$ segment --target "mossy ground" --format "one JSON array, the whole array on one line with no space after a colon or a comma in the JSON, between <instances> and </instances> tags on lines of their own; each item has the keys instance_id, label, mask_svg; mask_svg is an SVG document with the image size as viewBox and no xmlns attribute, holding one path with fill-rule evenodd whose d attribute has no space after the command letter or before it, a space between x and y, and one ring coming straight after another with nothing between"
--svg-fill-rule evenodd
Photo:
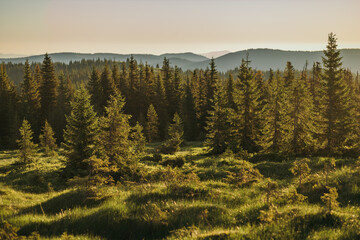
<instances>
[{"instance_id":1,"label":"mossy ground","mask_svg":"<svg viewBox=\"0 0 360 240\"><path fill-rule=\"evenodd\" d=\"M41 239L360 239L360 167L355 159L336 159L336 169L328 174L328 185L338 188L340 208L328 214L320 198L326 190L323 169L326 158L311 158L310 164L311 174L301 187L289 169L296 158L267 156L248 156L247 162L243 157L225 155L209 156L200 142L186 144L176 156L185 158L185 164L180 168L172 168L157 162L144 160L138 163L144 174L141 182L129 182L103 187L104 199L90 199L84 189L69 187L62 178L60 169L64 166L63 157L44 157L40 152L35 158L35 162L25 166L18 164L15 151L0 152L0 218L18 228L18 235L28 237L35 232L39 234ZM237 174L243 169L257 169L262 176L255 179L237 181ZM290 202L286 196L294 189L308 198L303 202ZM270 202L267 202L266 187L270 179L277 184L277 188L270 197ZM259 216L264 212L273 215L267 221ZM149 152L159 144L152 144L147 147ZM164 160L176 157L169 155L163 155Z\"/></svg>"}]
</instances>

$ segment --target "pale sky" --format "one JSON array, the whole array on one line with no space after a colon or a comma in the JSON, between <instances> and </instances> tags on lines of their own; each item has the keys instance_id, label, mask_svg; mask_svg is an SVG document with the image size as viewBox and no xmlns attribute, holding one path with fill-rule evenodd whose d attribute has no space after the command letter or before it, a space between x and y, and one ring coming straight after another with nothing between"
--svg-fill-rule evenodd
<instances>
[{"instance_id":1,"label":"pale sky","mask_svg":"<svg viewBox=\"0 0 360 240\"><path fill-rule=\"evenodd\" d=\"M35 0L0 0L0 54L14 54L27 55L57 52L73 52L90 53L101 52L124 53L139 53L160 54L170 52L190 52L201 53L224 50L237 51L252 48L272 48L288 50L321 50L325 48L328 33L335 32L338 38L339 48L360 48L360 0L219 0Z\"/></svg>"}]
</instances>

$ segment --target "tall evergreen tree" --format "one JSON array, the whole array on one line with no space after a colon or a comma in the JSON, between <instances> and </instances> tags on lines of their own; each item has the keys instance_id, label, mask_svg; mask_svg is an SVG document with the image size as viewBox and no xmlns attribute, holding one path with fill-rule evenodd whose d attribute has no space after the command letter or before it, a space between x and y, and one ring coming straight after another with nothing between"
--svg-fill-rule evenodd
<instances>
[{"instance_id":1,"label":"tall evergreen tree","mask_svg":"<svg viewBox=\"0 0 360 240\"><path fill-rule=\"evenodd\" d=\"M119 90L120 90L119 85L120 87L120 72L118 64L115 62L114 61L112 68L112 78L116 88Z\"/></svg>"},{"instance_id":2,"label":"tall evergreen tree","mask_svg":"<svg viewBox=\"0 0 360 240\"><path fill-rule=\"evenodd\" d=\"M136 61L132 55L131 56L129 62L128 79L129 87L128 87L126 107L126 112L132 115L132 122L135 123L139 118L140 114L140 110L138 106L139 96L139 87L140 89L139 75L138 66Z\"/></svg>"},{"instance_id":3,"label":"tall evergreen tree","mask_svg":"<svg viewBox=\"0 0 360 240\"><path fill-rule=\"evenodd\" d=\"M18 99L17 101L17 96L15 87L13 83L9 79L6 71L5 64L1 64L0 67L0 128L0 148L5 149L15 147L18 134L17 134L19 126L18 120L17 105Z\"/></svg>"},{"instance_id":4,"label":"tall evergreen tree","mask_svg":"<svg viewBox=\"0 0 360 240\"><path fill-rule=\"evenodd\" d=\"M63 140L63 130L65 129L66 125L66 115L70 114L71 109L70 102L71 102L74 95L74 88L73 84L71 80L67 75L67 77L61 72L59 77L58 78L60 82L58 93L57 116L57 121L55 122L54 129L56 133L56 137L61 143Z\"/></svg>"},{"instance_id":5,"label":"tall evergreen tree","mask_svg":"<svg viewBox=\"0 0 360 240\"><path fill-rule=\"evenodd\" d=\"M21 162L26 163L27 163L31 161L33 156L36 152L37 144L36 144L32 142L33 134L30 123L25 119L24 118L22 125L19 130L21 137L19 140L17 140L19 147L19 158Z\"/></svg>"},{"instance_id":6,"label":"tall evergreen tree","mask_svg":"<svg viewBox=\"0 0 360 240\"><path fill-rule=\"evenodd\" d=\"M67 159L67 169L71 175L81 175L86 173L87 165L82 161L89 158L95 154L97 145L97 140L99 132L99 128L98 119L90 101L90 95L84 87L77 90L71 103L71 113L66 117L67 123L64 133L64 139L63 146L65 155Z\"/></svg>"},{"instance_id":7,"label":"tall evergreen tree","mask_svg":"<svg viewBox=\"0 0 360 240\"><path fill-rule=\"evenodd\" d=\"M313 104L307 82L307 70L305 66L300 78L296 77L291 83L290 90L289 109L291 121L290 135L290 152L294 154L304 154L309 153L314 150L315 144L313 137L316 131L313 122L314 122L313 111Z\"/></svg>"},{"instance_id":8,"label":"tall evergreen tree","mask_svg":"<svg viewBox=\"0 0 360 240\"><path fill-rule=\"evenodd\" d=\"M41 101L38 86L39 86L35 79L32 75L29 62L26 60L24 68L24 78L23 82L21 86L22 87L21 92L21 98L23 110L23 116L27 119L28 119L34 130L36 134L39 134L40 129L39 118L41 103Z\"/></svg>"},{"instance_id":9,"label":"tall evergreen tree","mask_svg":"<svg viewBox=\"0 0 360 240\"><path fill-rule=\"evenodd\" d=\"M41 103L41 107L43 119L48 119L52 125L55 120L54 111L57 104L58 90L59 82L57 76L56 78L55 69L53 63L46 52L42 65L41 70L41 82L40 89Z\"/></svg>"},{"instance_id":10,"label":"tall evergreen tree","mask_svg":"<svg viewBox=\"0 0 360 240\"><path fill-rule=\"evenodd\" d=\"M180 146L183 141L183 125L180 116L176 113L175 112L173 120L169 127L168 132L168 138L162 147L162 152L166 154L173 154L178 151L180 150Z\"/></svg>"},{"instance_id":11,"label":"tall evergreen tree","mask_svg":"<svg viewBox=\"0 0 360 240\"><path fill-rule=\"evenodd\" d=\"M159 121L158 116L153 105L151 103L148 109L145 127L145 134L149 142L153 142L157 140L158 140L159 125Z\"/></svg>"},{"instance_id":12,"label":"tall evergreen tree","mask_svg":"<svg viewBox=\"0 0 360 240\"><path fill-rule=\"evenodd\" d=\"M100 104L101 112L105 111L104 110L104 108L109 100L111 95L115 94L117 91L117 89L113 79L112 74L110 70L107 62L106 62L100 78L101 92Z\"/></svg>"},{"instance_id":13,"label":"tall evergreen tree","mask_svg":"<svg viewBox=\"0 0 360 240\"><path fill-rule=\"evenodd\" d=\"M50 125L46 119L45 124L42 130L42 133L39 138L40 140L41 147L44 149L45 155L49 156L53 156L57 147L56 143L56 139L54 137L54 133Z\"/></svg>"},{"instance_id":14,"label":"tall evergreen tree","mask_svg":"<svg viewBox=\"0 0 360 240\"><path fill-rule=\"evenodd\" d=\"M107 105L105 108L106 114L101 120L100 124L101 126L101 131L99 144L101 149L101 155L108 158L110 162L118 167L122 171L129 165L133 164L134 158L134 151L132 143L129 138L130 136L130 130L131 130L129 122L130 116L124 113L123 110L125 103L124 99L119 92L115 95L111 95Z\"/></svg>"},{"instance_id":15,"label":"tall evergreen tree","mask_svg":"<svg viewBox=\"0 0 360 240\"><path fill-rule=\"evenodd\" d=\"M169 121L166 105L166 97L165 90L162 79L160 75L157 76L156 89L156 100L154 106L159 118L159 134L160 140L164 140L166 138Z\"/></svg>"},{"instance_id":16,"label":"tall evergreen tree","mask_svg":"<svg viewBox=\"0 0 360 240\"><path fill-rule=\"evenodd\" d=\"M232 144L231 133L232 129L231 124L231 117L233 114L233 109L225 107L226 103L226 99L223 93L220 88L217 88L214 95L214 104L213 109L209 113L207 124L206 146L208 146L211 153L218 154L223 152Z\"/></svg>"},{"instance_id":17,"label":"tall evergreen tree","mask_svg":"<svg viewBox=\"0 0 360 240\"><path fill-rule=\"evenodd\" d=\"M281 152L286 150L284 146L288 143L289 126L290 122L289 116L286 111L286 109L288 106L286 95L284 91L284 81L279 70L275 75L269 83L270 96L268 106L268 115L266 119L267 120L264 129L264 134L261 143L262 148L267 152Z\"/></svg>"},{"instance_id":18,"label":"tall evergreen tree","mask_svg":"<svg viewBox=\"0 0 360 240\"><path fill-rule=\"evenodd\" d=\"M286 67L284 71L284 85L285 89L289 89L293 82L295 78L295 70L291 62L289 60L286 65Z\"/></svg>"},{"instance_id":19,"label":"tall evergreen tree","mask_svg":"<svg viewBox=\"0 0 360 240\"><path fill-rule=\"evenodd\" d=\"M238 77L236 94L237 114L237 122L236 120L237 127L236 129L237 133L235 133L238 137L242 148L247 151L252 152L256 151L258 147L256 143L255 116L258 105L258 100L259 96L256 87L256 82L253 71L249 65L249 61L243 59L240 68Z\"/></svg>"},{"instance_id":20,"label":"tall evergreen tree","mask_svg":"<svg viewBox=\"0 0 360 240\"><path fill-rule=\"evenodd\" d=\"M325 113L324 117L326 129L325 132L326 145L325 150L328 154L340 153L343 149L347 133L343 131L346 123L346 103L344 98L346 94L346 89L347 87L343 77L341 68L342 64L341 59L340 52L337 48L337 43L336 35L331 32L328 36L328 43L322 59L324 68L323 75L322 76L326 84Z\"/></svg>"},{"instance_id":21,"label":"tall evergreen tree","mask_svg":"<svg viewBox=\"0 0 360 240\"><path fill-rule=\"evenodd\" d=\"M88 82L87 88L91 96L91 102L97 112L100 113L101 108L100 105L102 92L100 80L100 75L98 71L96 70L95 66L93 66L89 81Z\"/></svg>"},{"instance_id":22,"label":"tall evergreen tree","mask_svg":"<svg viewBox=\"0 0 360 240\"><path fill-rule=\"evenodd\" d=\"M182 108L184 123L184 133L185 139L189 141L193 141L197 139L199 132L194 99L193 94L191 90L191 84L188 78L187 81L185 89L185 94L183 102L183 110Z\"/></svg>"},{"instance_id":23,"label":"tall evergreen tree","mask_svg":"<svg viewBox=\"0 0 360 240\"><path fill-rule=\"evenodd\" d=\"M237 107L236 106L234 98L234 94L235 90L234 86L234 82L232 74L230 73L228 78L227 80L226 91L227 107L232 108L230 109L236 110Z\"/></svg>"}]
</instances>

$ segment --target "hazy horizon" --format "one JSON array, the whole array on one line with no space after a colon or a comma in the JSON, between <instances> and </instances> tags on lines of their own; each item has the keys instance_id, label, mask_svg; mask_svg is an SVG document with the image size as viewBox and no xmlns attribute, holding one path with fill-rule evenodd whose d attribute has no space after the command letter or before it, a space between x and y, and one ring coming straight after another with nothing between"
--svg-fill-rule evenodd
<instances>
[{"instance_id":1,"label":"hazy horizon","mask_svg":"<svg viewBox=\"0 0 360 240\"><path fill-rule=\"evenodd\" d=\"M226 50L233 52L249 49L264 48L287 50L312 51L323 50L326 45L328 33L332 32L337 33L339 48L360 48L360 33L353 28L354 23L360 22L360 15L357 11L360 7L360 1L352 0L337 1L333 0L303 1L269 0L236 0L197 0L193 1L163 0L146 1L142 0L106 0L102 1L92 0L59 1L53 0L38 0L30 1L22 0L12 1L0 0L2 6L0 10L0 19L2 27L2 36L0 40L0 50L1 56L10 55L20 55L24 56L37 55L45 53L68 52L85 53L154 54L191 52L199 54Z\"/></svg>"}]
</instances>

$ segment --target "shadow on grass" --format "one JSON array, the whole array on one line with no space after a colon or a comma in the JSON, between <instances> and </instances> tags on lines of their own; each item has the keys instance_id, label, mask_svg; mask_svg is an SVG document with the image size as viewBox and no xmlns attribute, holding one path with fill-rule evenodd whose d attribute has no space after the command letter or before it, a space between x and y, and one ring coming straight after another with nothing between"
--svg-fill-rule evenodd
<instances>
[{"instance_id":1,"label":"shadow on grass","mask_svg":"<svg viewBox=\"0 0 360 240\"><path fill-rule=\"evenodd\" d=\"M257 168L264 177L282 180L289 178L293 176L289 169L291 168L291 162L262 162L255 165L254 168Z\"/></svg>"},{"instance_id":2,"label":"shadow on grass","mask_svg":"<svg viewBox=\"0 0 360 240\"><path fill-rule=\"evenodd\" d=\"M26 169L26 165L15 162L15 163L8 165L0 167L0 173L3 173L4 175L0 177L0 182L2 182L18 191L29 193L44 193L50 190L54 190L56 191L65 189L65 181L61 177L61 169L52 171L44 172L38 169L34 169L30 170Z\"/></svg>"},{"instance_id":3,"label":"shadow on grass","mask_svg":"<svg viewBox=\"0 0 360 240\"><path fill-rule=\"evenodd\" d=\"M56 214L63 211L77 207L93 207L98 205L102 203L105 199L99 200L89 199L86 191L81 189L77 189L79 190L70 191L50 199L37 205L27 208L23 209L19 214L25 214L29 213L40 214L44 213L48 215L49 214Z\"/></svg>"},{"instance_id":4,"label":"shadow on grass","mask_svg":"<svg viewBox=\"0 0 360 240\"><path fill-rule=\"evenodd\" d=\"M128 197L126 201L132 203L139 205L148 203L149 202L155 202L171 200L188 199L210 199L212 196L210 189L198 187L194 187L189 185L180 185L178 186L174 186L169 189L162 192L152 192L144 194L143 193L135 194L137 193L132 194Z\"/></svg>"},{"instance_id":5,"label":"shadow on grass","mask_svg":"<svg viewBox=\"0 0 360 240\"><path fill-rule=\"evenodd\" d=\"M111 209L102 209L94 213L80 218L63 218L60 220L49 222L44 222L32 223L24 226L17 232L21 235L28 235L34 231L38 231L40 235L49 237L60 236L65 231L68 233L75 235L87 234L100 236L109 239L159 239L169 234L169 227L166 223L158 222L147 222L140 219L124 216L124 213Z\"/></svg>"},{"instance_id":6,"label":"shadow on grass","mask_svg":"<svg viewBox=\"0 0 360 240\"><path fill-rule=\"evenodd\" d=\"M342 226L343 224L343 220L339 216L321 213L317 213L319 214L311 214L303 216L295 217L295 218L291 220L290 225L293 230L297 233L298 233L296 239L306 239L308 235L312 232L325 227L334 228L338 228Z\"/></svg>"},{"instance_id":7,"label":"shadow on grass","mask_svg":"<svg viewBox=\"0 0 360 240\"><path fill-rule=\"evenodd\" d=\"M139 215L129 215L125 210L115 209L102 209L92 214L81 217L71 218L65 217L59 220L48 222L43 222L31 223L22 227L18 233L21 235L28 235L34 231L38 231L41 236L48 237L59 236L65 231L70 234L77 235L83 234L100 236L109 239L161 239L166 237L170 234L172 230L178 229L187 226L197 225L198 226L227 226L232 224L232 221L226 210L218 206L192 206L176 210L168 217L160 221L157 219L146 219Z\"/></svg>"}]
</instances>

